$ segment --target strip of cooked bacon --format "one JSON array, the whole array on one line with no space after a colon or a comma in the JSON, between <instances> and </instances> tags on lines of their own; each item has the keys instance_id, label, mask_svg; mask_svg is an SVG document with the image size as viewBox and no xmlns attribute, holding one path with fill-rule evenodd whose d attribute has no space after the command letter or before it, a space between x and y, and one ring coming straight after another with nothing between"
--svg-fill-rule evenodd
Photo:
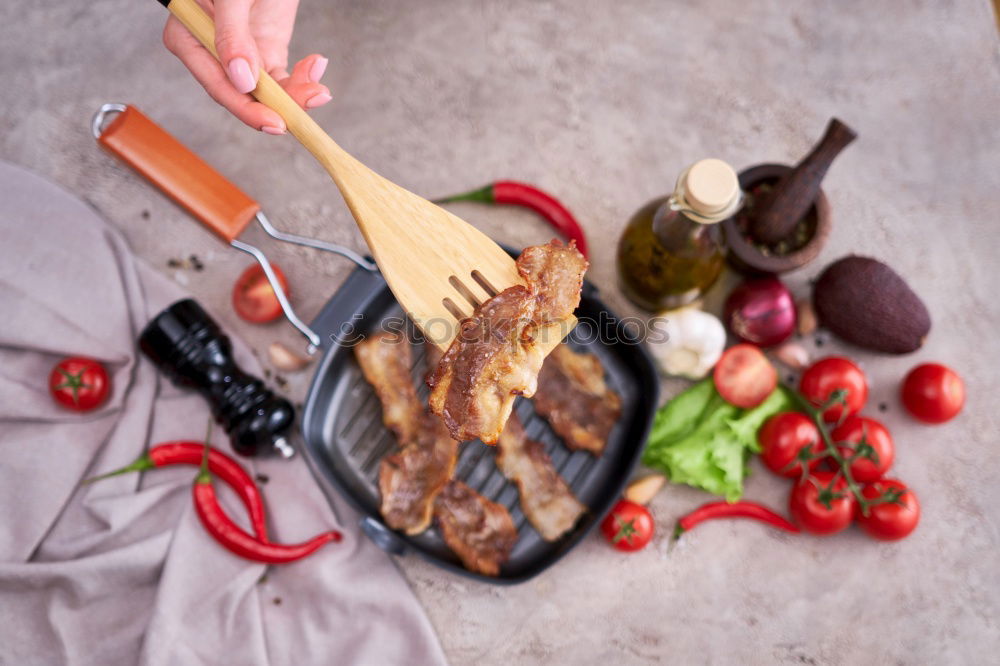
<instances>
[{"instance_id":1,"label":"strip of cooked bacon","mask_svg":"<svg viewBox=\"0 0 1000 666\"><path fill-rule=\"evenodd\" d=\"M396 434L401 450L381 460L379 471L380 511L388 526L413 535L424 531L431 522L435 497L451 476L456 462L458 443L450 435L437 416L425 411L417 395L410 371L412 356L410 343L403 337L379 332L356 346L355 353L366 379L371 383L382 405L383 422Z\"/></svg>"},{"instance_id":2,"label":"strip of cooked bacon","mask_svg":"<svg viewBox=\"0 0 1000 666\"><path fill-rule=\"evenodd\" d=\"M538 377L538 389L533 399L536 412L545 418L569 448L588 451L599 456L605 448L611 430L621 414L621 397L605 384L603 366L595 355L584 352L578 353L565 344L560 344L546 360Z\"/></svg>"},{"instance_id":3,"label":"strip of cooked bacon","mask_svg":"<svg viewBox=\"0 0 1000 666\"><path fill-rule=\"evenodd\" d=\"M411 344L402 335L380 332L374 334L354 347L354 352L365 378L374 389L382 405L383 422L395 435L401 445L413 439L423 409L410 374L412 363Z\"/></svg>"},{"instance_id":4,"label":"strip of cooked bacon","mask_svg":"<svg viewBox=\"0 0 1000 666\"><path fill-rule=\"evenodd\" d=\"M498 576L500 567L509 557L518 536L510 515L506 508L483 497L460 481L451 480L440 493L435 502L434 514L445 542L458 556L466 568L488 576Z\"/></svg>"},{"instance_id":5,"label":"strip of cooked bacon","mask_svg":"<svg viewBox=\"0 0 1000 666\"><path fill-rule=\"evenodd\" d=\"M545 540L554 542L574 526L586 508L574 495L565 481L558 473L540 442L528 439L521 422L516 414L512 414L498 440L497 466L508 479L516 484L519 490L521 507L526 517Z\"/></svg>"},{"instance_id":6,"label":"strip of cooked bacon","mask_svg":"<svg viewBox=\"0 0 1000 666\"><path fill-rule=\"evenodd\" d=\"M415 438L395 453L386 457L380 462L379 475L379 487L381 499L380 512L389 527L402 530L411 535L420 533L429 527L432 516L434 501L453 474L457 458L458 442L452 438L436 415L426 412L421 414L421 424L417 429Z\"/></svg>"},{"instance_id":7,"label":"strip of cooked bacon","mask_svg":"<svg viewBox=\"0 0 1000 666\"><path fill-rule=\"evenodd\" d=\"M442 417L453 437L461 441L477 438L488 444L495 443L509 416L516 396L535 394L538 374L545 358L576 323L572 314L579 302L582 278L588 264L573 242L566 246L556 239L549 244L526 248L517 260L518 270L526 284L510 287L484 302L473 315L462 322L460 331L446 352L429 380L431 409Z\"/></svg>"}]
</instances>

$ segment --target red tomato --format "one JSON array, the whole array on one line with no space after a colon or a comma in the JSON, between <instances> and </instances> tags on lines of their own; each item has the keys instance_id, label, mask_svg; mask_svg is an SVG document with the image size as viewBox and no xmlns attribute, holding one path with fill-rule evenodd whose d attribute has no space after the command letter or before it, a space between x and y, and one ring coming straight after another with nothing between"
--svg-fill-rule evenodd
<instances>
[{"instance_id":1,"label":"red tomato","mask_svg":"<svg viewBox=\"0 0 1000 666\"><path fill-rule=\"evenodd\" d=\"M909 372L902 385L902 401L907 410L919 420L934 424L946 422L958 414L965 403L965 386L959 375L946 366L935 363L927 363L918 366Z\"/></svg>"},{"instance_id":2,"label":"red tomato","mask_svg":"<svg viewBox=\"0 0 1000 666\"><path fill-rule=\"evenodd\" d=\"M258 263L244 270L234 286L232 297L234 309L241 318L252 323L266 323L272 321L281 316L282 312L279 301L262 268ZM287 281L281 270L276 264L271 265L286 295L290 294Z\"/></svg>"},{"instance_id":3,"label":"red tomato","mask_svg":"<svg viewBox=\"0 0 1000 666\"><path fill-rule=\"evenodd\" d=\"M69 409L82 412L92 410L104 402L110 390L110 380L105 369L98 361L80 357L72 357L61 360L53 369L49 378L49 386L50 392L56 402Z\"/></svg>"},{"instance_id":4,"label":"red tomato","mask_svg":"<svg viewBox=\"0 0 1000 666\"><path fill-rule=\"evenodd\" d=\"M794 485L790 496L789 509L793 520L804 530L817 535L827 535L839 532L849 526L853 518L856 502L843 477L838 477L831 487L831 483L836 475L832 472L818 471Z\"/></svg>"},{"instance_id":5,"label":"red tomato","mask_svg":"<svg viewBox=\"0 0 1000 666\"><path fill-rule=\"evenodd\" d=\"M894 491L902 493L897 502L883 502L869 506L869 515L864 517L859 506L856 517L859 526L875 539L896 540L907 537L916 527L920 518L920 505L914 492L898 480L884 479L862 487L862 495L867 499L877 499L884 491Z\"/></svg>"},{"instance_id":6,"label":"red tomato","mask_svg":"<svg viewBox=\"0 0 1000 666\"><path fill-rule=\"evenodd\" d=\"M772 471L785 477L794 478L801 476L803 468L799 455L805 448L811 456L806 465L810 471L816 468L821 462L825 448L816 425L810 418L799 412L781 412L769 418L758 432L758 441L761 447L761 458L765 465Z\"/></svg>"},{"instance_id":7,"label":"red tomato","mask_svg":"<svg viewBox=\"0 0 1000 666\"><path fill-rule=\"evenodd\" d=\"M863 438L872 449L875 460L857 456L851 463L850 472L856 482L871 482L882 478L891 466L894 458L894 443L887 429L877 420L865 417L851 416L842 424L832 431L831 435L841 454L846 458L853 456ZM847 442L850 446L840 446L840 442Z\"/></svg>"},{"instance_id":8,"label":"red tomato","mask_svg":"<svg viewBox=\"0 0 1000 666\"><path fill-rule=\"evenodd\" d=\"M865 375L854 363L847 359L839 357L829 357L816 362L805 371L800 380L800 392L817 408L825 404L836 389L845 391L846 408L842 403L831 406L824 411L823 417L826 422L836 422L860 411L866 402L868 395L868 387Z\"/></svg>"},{"instance_id":9,"label":"red tomato","mask_svg":"<svg viewBox=\"0 0 1000 666\"><path fill-rule=\"evenodd\" d=\"M753 345L744 343L735 345L724 352L715 367L713 376L716 389L723 398L732 405L742 408L753 408L762 403L774 390L777 384L777 373L773 366L760 349Z\"/></svg>"},{"instance_id":10,"label":"red tomato","mask_svg":"<svg viewBox=\"0 0 1000 666\"><path fill-rule=\"evenodd\" d=\"M642 505L622 498L614 507L601 523L601 530L607 540L617 549L628 552L638 551L646 546L652 538L654 530L654 521L648 509Z\"/></svg>"}]
</instances>

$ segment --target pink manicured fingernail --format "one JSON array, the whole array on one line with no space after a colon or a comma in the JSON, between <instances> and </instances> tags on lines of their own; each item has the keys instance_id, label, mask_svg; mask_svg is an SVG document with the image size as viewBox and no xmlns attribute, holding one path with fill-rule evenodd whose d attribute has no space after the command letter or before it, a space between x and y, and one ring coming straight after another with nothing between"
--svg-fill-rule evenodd
<instances>
[{"instance_id":1,"label":"pink manicured fingernail","mask_svg":"<svg viewBox=\"0 0 1000 666\"><path fill-rule=\"evenodd\" d=\"M228 71L229 77L234 86L241 93L250 93L256 86L256 82L252 71L249 62L240 56L231 60L228 67Z\"/></svg>"},{"instance_id":2,"label":"pink manicured fingernail","mask_svg":"<svg viewBox=\"0 0 1000 666\"><path fill-rule=\"evenodd\" d=\"M285 133L285 129L281 127L269 126L262 126L260 131L273 135L282 135Z\"/></svg>"},{"instance_id":3,"label":"pink manicured fingernail","mask_svg":"<svg viewBox=\"0 0 1000 666\"><path fill-rule=\"evenodd\" d=\"M315 108L329 102L332 98L329 94L325 93L320 93L308 99L305 104L306 108Z\"/></svg>"},{"instance_id":4,"label":"pink manicured fingernail","mask_svg":"<svg viewBox=\"0 0 1000 666\"><path fill-rule=\"evenodd\" d=\"M312 82L319 82L326 70L329 60L325 57L319 57L313 63L309 71L309 80Z\"/></svg>"}]
</instances>

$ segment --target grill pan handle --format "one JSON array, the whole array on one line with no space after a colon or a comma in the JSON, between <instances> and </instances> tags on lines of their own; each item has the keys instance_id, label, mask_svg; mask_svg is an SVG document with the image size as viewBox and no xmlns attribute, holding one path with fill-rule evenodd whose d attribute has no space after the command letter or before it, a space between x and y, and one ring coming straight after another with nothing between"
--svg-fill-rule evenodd
<instances>
[{"instance_id":1,"label":"grill pan handle","mask_svg":"<svg viewBox=\"0 0 1000 666\"><path fill-rule=\"evenodd\" d=\"M365 517L360 522L360 526L362 530L368 537L372 541L381 549L386 552L393 555L404 555L408 550L407 545L391 530L380 522L370 517Z\"/></svg>"},{"instance_id":2,"label":"grill pan handle","mask_svg":"<svg viewBox=\"0 0 1000 666\"><path fill-rule=\"evenodd\" d=\"M104 109L104 113L121 109L120 113L102 130L98 122L95 126L95 137L101 146L133 168L197 219L209 230L229 244L236 239L260 211L260 205L179 141L132 105L115 105L116 108Z\"/></svg>"},{"instance_id":3,"label":"grill pan handle","mask_svg":"<svg viewBox=\"0 0 1000 666\"><path fill-rule=\"evenodd\" d=\"M284 232L275 228L261 210L260 205L179 141L133 106L117 103L102 105L92 119L91 129L94 137L102 147L129 165L196 218L210 231L233 247L253 256L262 268L288 321L298 329L309 342L307 350L311 355L320 347L322 340L295 312L266 255L258 248L237 238L254 219L271 238L329 252L348 258L366 271L375 272L377 267L372 260L340 245ZM111 114L117 114L110 122L106 122Z\"/></svg>"}]
</instances>

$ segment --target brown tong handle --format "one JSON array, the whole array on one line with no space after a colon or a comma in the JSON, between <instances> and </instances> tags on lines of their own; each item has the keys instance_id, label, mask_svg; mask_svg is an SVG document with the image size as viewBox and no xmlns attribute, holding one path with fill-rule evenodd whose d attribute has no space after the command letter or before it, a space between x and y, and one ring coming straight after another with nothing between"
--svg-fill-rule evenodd
<instances>
[{"instance_id":1,"label":"brown tong handle","mask_svg":"<svg viewBox=\"0 0 1000 666\"><path fill-rule=\"evenodd\" d=\"M133 106L127 106L123 112L116 116L96 139L100 145L132 167L189 212L210 230L228 243L238 236L260 210L260 205L189 149Z\"/></svg>"},{"instance_id":2,"label":"brown tong handle","mask_svg":"<svg viewBox=\"0 0 1000 666\"><path fill-rule=\"evenodd\" d=\"M754 206L752 233L757 240L769 244L777 243L789 235L798 221L804 217L817 198L822 180L835 157L857 137L856 132L836 118L831 118L823 137L808 155L776 184L773 189Z\"/></svg>"}]
</instances>

